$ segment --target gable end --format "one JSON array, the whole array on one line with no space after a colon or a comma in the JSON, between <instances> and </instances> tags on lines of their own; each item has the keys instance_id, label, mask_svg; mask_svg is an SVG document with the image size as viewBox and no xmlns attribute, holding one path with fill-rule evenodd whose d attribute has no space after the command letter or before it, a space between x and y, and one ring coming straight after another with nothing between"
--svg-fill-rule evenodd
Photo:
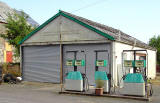
<instances>
[{"instance_id":1,"label":"gable end","mask_svg":"<svg viewBox=\"0 0 160 103\"><path fill-rule=\"evenodd\" d=\"M43 28L48 24L53 21L53 20L61 15L79 24L97 33L103 36L104 37L109 39L110 40L115 40L114 37L110 36L110 35L103 32L85 23L79 20L77 20L77 19L66 14L61 11L58 12L60 13L58 13L49 19L37 28L30 33L19 42L19 45L21 45L24 41L28 39L37 32Z\"/></svg>"}]
</instances>

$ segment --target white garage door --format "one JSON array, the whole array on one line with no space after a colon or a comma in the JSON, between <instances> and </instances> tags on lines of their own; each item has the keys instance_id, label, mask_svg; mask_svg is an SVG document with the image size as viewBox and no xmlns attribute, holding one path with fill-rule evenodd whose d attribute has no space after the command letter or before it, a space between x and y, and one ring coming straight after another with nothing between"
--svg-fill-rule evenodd
<instances>
[{"instance_id":1,"label":"white garage door","mask_svg":"<svg viewBox=\"0 0 160 103\"><path fill-rule=\"evenodd\" d=\"M59 50L60 50L58 45L56 46L29 46L23 47L23 70L23 80L26 81L30 81L45 82L60 83L60 57Z\"/></svg>"}]
</instances>

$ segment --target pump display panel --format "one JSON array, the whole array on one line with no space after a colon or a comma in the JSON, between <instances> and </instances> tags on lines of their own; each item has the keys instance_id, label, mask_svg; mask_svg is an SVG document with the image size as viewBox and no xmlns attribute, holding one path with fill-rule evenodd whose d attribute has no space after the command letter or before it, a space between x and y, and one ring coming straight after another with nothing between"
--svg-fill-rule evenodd
<instances>
[{"instance_id":1,"label":"pump display panel","mask_svg":"<svg viewBox=\"0 0 160 103\"><path fill-rule=\"evenodd\" d=\"M96 60L96 66L101 66L106 67L107 65L107 61L105 60Z\"/></svg>"},{"instance_id":2,"label":"pump display panel","mask_svg":"<svg viewBox=\"0 0 160 103\"><path fill-rule=\"evenodd\" d=\"M133 67L133 61L131 60L124 60L124 67Z\"/></svg>"},{"instance_id":3,"label":"pump display panel","mask_svg":"<svg viewBox=\"0 0 160 103\"><path fill-rule=\"evenodd\" d=\"M74 66L74 60L67 60L66 63L67 66Z\"/></svg>"},{"instance_id":4,"label":"pump display panel","mask_svg":"<svg viewBox=\"0 0 160 103\"><path fill-rule=\"evenodd\" d=\"M85 60L75 60L75 66L85 66Z\"/></svg>"},{"instance_id":5,"label":"pump display panel","mask_svg":"<svg viewBox=\"0 0 160 103\"><path fill-rule=\"evenodd\" d=\"M136 60L135 63L135 67L146 67L146 61L144 60Z\"/></svg>"}]
</instances>

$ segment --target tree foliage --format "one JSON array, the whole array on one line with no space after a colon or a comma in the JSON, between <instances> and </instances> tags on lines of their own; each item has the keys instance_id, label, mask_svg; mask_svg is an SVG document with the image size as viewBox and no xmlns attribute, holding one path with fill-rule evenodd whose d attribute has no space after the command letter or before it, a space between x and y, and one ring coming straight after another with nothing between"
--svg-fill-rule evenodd
<instances>
[{"instance_id":1,"label":"tree foliage","mask_svg":"<svg viewBox=\"0 0 160 103\"><path fill-rule=\"evenodd\" d=\"M152 37L149 41L149 45L157 49L157 63L160 64L160 36L156 36Z\"/></svg>"},{"instance_id":2,"label":"tree foliage","mask_svg":"<svg viewBox=\"0 0 160 103\"><path fill-rule=\"evenodd\" d=\"M7 23L5 26L6 29L6 33L4 34L0 34L0 36L6 40L7 40L8 43L14 47L15 47L15 56L18 57L19 57L20 51L19 53L19 48L20 48L19 44L18 44L20 40L21 40L29 33L33 30L33 27L27 23L27 20L26 20L28 17L22 10L20 14L17 14L16 12L13 14L8 14Z\"/></svg>"}]
</instances>

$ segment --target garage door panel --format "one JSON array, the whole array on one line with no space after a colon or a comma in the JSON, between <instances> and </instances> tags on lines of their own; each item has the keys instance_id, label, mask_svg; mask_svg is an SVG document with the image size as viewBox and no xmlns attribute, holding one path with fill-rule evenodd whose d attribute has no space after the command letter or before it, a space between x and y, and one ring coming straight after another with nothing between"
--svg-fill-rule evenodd
<instances>
[{"instance_id":1,"label":"garage door panel","mask_svg":"<svg viewBox=\"0 0 160 103\"><path fill-rule=\"evenodd\" d=\"M58 55L53 53L54 51L51 52L46 52L45 50L44 52L41 53L41 52L38 52L38 54L36 53L34 54L32 53L31 55L30 53L26 53L26 54L30 54L30 55L26 56L26 58L33 58L34 59L34 58L41 58L41 59L45 59L45 57L50 57L51 56L59 57L57 56ZM46 54L45 55L39 55L39 54L43 54L45 52ZM49 59L52 59L52 58L49 58ZM53 53L53 54L52 53Z\"/></svg>"},{"instance_id":2,"label":"garage door panel","mask_svg":"<svg viewBox=\"0 0 160 103\"><path fill-rule=\"evenodd\" d=\"M36 69L28 70L23 71L25 72L25 74L29 72L34 73L35 73L34 75L38 74L37 73L42 74L46 74L43 76L48 75L52 75L50 76L54 75L53 76L55 75L60 76L58 75L56 75L60 72L56 70L48 70L50 69L45 70L37 68ZM49 72L53 72L51 73L47 73ZM48 72L46 72L47 70ZM30 67L29 66L29 68L30 68ZM33 67L32 66L32 68L33 68ZM37 71L37 69L38 69L38 70Z\"/></svg>"},{"instance_id":3,"label":"garage door panel","mask_svg":"<svg viewBox=\"0 0 160 103\"><path fill-rule=\"evenodd\" d=\"M30 76L34 77L45 78L53 78L51 79L55 78L59 78L59 76L45 73L34 71L26 71L26 75L24 76L27 76L32 77ZM43 77L39 77L39 75L43 75ZM32 75L33 72L35 75Z\"/></svg>"},{"instance_id":4,"label":"garage door panel","mask_svg":"<svg viewBox=\"0 0 160 103\"><path fill-rule=\"evenodd\" d=\"M39 61L39 60L37 57L38 60L36 60L36 59L31 61L29 60L25 61L26 65L28 64L29 65L34 63L42 65L45 64L46 65L51 64L55 64L53 65L59 64L59 61L55 61L53 62L49 60L50 61L44 60ZM26 58L25 57L25 59L26 59ZM33 61L34 61L34 62L33 63Z\"/></svg>"},{"instance_id":5,"label":"garage door panel","mask_svg":"<svg viewBox=\"0 0 160 103\"><path fill-rule=\"evenodd\" d=\"M28 76L28 81L33 81L40 82L44 81L53 82L52 79L52 77L48 78L44 78L43 76L43 78L36 75L32 76L34 75L25 75ZM55 82L58 83L59 82L59 78L58 77L56 81L56 76L55 78Z\"/></svg>"},{"instance_id":6,"label":"garage door panel","mask_svg":"<svg viewBox=\"0 0 160 103\"><path fill-rule=\"evenodd\" d=\"M26 62L25 67L29 68L27 67L31 67L33 69L37 69L35 70L40 69L42 68L43 70L47 70L47 69L51 70L53 70L49 68L53 68L49 65L54 65L54 68L58 68L56 69L52 69L55 70L60 71L58 70L59 66L58 63L52 63L54 64L50 63L46 63L48 62L44 63L34 62L34 64L33 66L33 62L29 63L27 63ZM25 70L24 69L24 71L25 71ZM45 68L45 69L44 69L44 68Z\"/></svg>"},{"instance_id":7,"label":"garage door panel","mask_svg":"<svg viewBox=\"0 0 160 103\"><path fill-rule=\"evenodd\" d=\"M86 74L90 85L94 85L95 83L94 77L95 69L96 53L95 51L107 51L107 52L98 54L98 59L104 60L103 59L108 61L108 66L104 68L105 67L102 67L103 71L109 72L110 63L109 58L111 47L110 49L110 44L106 44L108 43L104 44L82 44L76 45L78 44L74 45L75 44L71 45L65 45L64 48L64 53L63 51L64 57L64 61L66 61L66 60L71 58L72 59L74 55L72 54L68 56L67 51L77 51L76 59L78 60L78 59L82 60L80 59L85 59L85 61L86 65L83 67L78 66L77 69L79 71L82 73L85 73L85 67L86 69ZM73 71L74 70L72 66L69 66L71 67L65 65L65 62L63 66L64 68L64 74L70 71ZM100 66L99 68L101 68Z\"/></svg>"},{"instance_id":8,"label":"garage door panel","mask_svg":"<svg viewBox=\"0 0 160 103\"><path fill-rule=\"evenodd\" d=\"M58 75L56 74L60 72L57 70L53 70L45 69L45 71L42 67L41 69L33 67L27 67L30 68L34 68L36 69L28 70L23 71L26 72L25 74L28 72L33 72L41 74L47 74L45 75L49 74L47 75L54 75L52 76L56 75ZM51 73L47 73L50 72L52 72L52 74ZM46 72L47 70L48 72ZM37 69L38 69L38 70L37 71Z\"/></svg>"},{"instance_id":9,"label":"garage door panel","mask_svg":"<svg viewBox=\"0 0 160 103\"><path fill-rule=\"evenodd\" d=\"M48 82L59 83L60 81L60 60L59 47L58 45L56 46L33 46L23 47L23 80L26 81L31 81L44 82Z\"/></svg>"},{"instance_id":10,"label":"garage door panel","mask_svg":"<svg viewBox=\"0 0 160 103\"><path fill-rule=\"evenodd\" d=\"M107 60L107 64L109 61L109 55L108 51L98 51L97 54L97 60ZM99 71L107 71L105 72L109 73L109 66L108 63L106 67L98 67L99 69Z\"/></svg>"}]
</instances>

